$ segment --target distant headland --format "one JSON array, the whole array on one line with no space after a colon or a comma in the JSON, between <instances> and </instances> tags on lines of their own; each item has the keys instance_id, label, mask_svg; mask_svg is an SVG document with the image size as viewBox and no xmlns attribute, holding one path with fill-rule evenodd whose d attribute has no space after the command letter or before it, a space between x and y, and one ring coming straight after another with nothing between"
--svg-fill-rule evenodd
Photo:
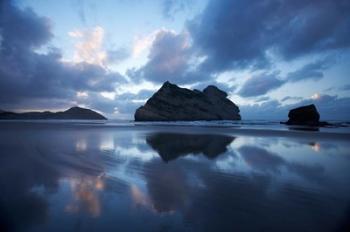
<instances>
[{"instance_id":1,"label":"distant headland","mask_svg":"<svg viewBox=\"0 0 350 232\"><path fill-rule=\"evenodd\" d=\"M68 109L69 110L58 112L52 112L48 111L40 112L31 112L19 113L3 111L0 111L0 120L41 120L45 119L66 120L106 120L107 118L100 114L92 110L84 108L78 107L72 107Z\"/></svg>"}]
</instances>

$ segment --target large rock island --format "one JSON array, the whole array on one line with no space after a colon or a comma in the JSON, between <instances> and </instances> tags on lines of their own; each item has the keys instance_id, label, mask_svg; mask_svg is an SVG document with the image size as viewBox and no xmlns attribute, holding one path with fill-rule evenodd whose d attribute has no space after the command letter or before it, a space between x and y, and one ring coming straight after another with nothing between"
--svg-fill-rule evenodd
<instances>
[{"instance_id":1,"label":"large rock island","mask_svg":"<svg viewBox=\"0 0 350 232\"><path fill-rule=\"evenodd\" d=\"M0 113L0 120L3 119L14 120L12 119L21 120L27 120L50 119L54 119L58 120L62 119L75 120L104 120L108 119L106 118L102 115L92 110L84 108L78 107L73 107L65 111L59 112L52 112L48 111L42 112L34 112L18 113L2 111Z\"/></svg>"},{"instance_id":2,"label":"large rock island","mask_svg":"<svg viewBox=\"0 0 350 232\"><path fill-rule=\"evenodd\" d=\"M240 120L239 108L231 101L227 97L227 93L211 85L207 87L202 91L196 90L190 90L185 88L181 88L167 81L163 85L146 103L145 105L137 109L134 116L136 121L183 121L206 120Z\"/></svg>"}]
</instances>

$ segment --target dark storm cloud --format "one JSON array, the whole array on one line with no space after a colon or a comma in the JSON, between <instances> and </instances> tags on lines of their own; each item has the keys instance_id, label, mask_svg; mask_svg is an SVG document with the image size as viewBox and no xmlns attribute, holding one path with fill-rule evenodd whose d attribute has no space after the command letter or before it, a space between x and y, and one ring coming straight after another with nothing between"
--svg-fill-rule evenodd
<instances>
[{"instance_id":1,"label":"dark storm cloud","mask_svg":"<svg viewBox=\"0 0 350 232\"><path fill-rule=\"evenodd\" d=\"M278 78L278 74L276 73L264 73L264 74L253 76L244 83L242 87L239 91L238 93L240 96L247 97L253 97L263 95L279 87L284 84L284 81Z\"/></svg>"},{"instance_id":2,"label":"dark storm cloud","mask_svg":"<svg viewBox=\"0 0 350 232\"><path fill-rule=\"evenodd\" d=\"M324 71L329 68L334 61L329 57L328 58L319 60L311 63L307 63L300 68L295 71L288 73L284 78L280 77L279 72L268 73L264 73L260 75L253 76L246 81L241 88L238 93L240 96L247 97L255 97L266 94L268 92L278 88L285 84L289 83L298 82L306 80L318 80L324 77Z\"/></svg>"},{"instance_id":3,"label":"dark storm cloud","mask_svg":"<svg viewBox=\"0 0 350 232\"><path fill-rule=\"evenodd\" d=\"M12 57L5 57L0 63L0 72L1 76L0 81L1 84L0 103L15 103L18 101L26 101L30 104L31 98L65 98L70 99L74 98L77 91L90 91L94 92L103 91L113 91L117 84L124 80L122 76L116 73L109 73L104 69L98 66L85 63L74 64L66 63L61 63L59 54L50 53L46 55L39 55L35 53L29 52L26 54L16 54Z\"/></svg>"},{"instance_id":4,"label":"dark storm cloud","mask_svg":"<svg viewBox=\"0 0 350 232\"><path fill-rule=\"evenodd\" d=\"M323 71L329 67L331 63L329 60L325 59L326 60L322 60L307 64L302 67L298 70L291 72L287 74L287 80L291 82L295 82L308 79L318 80L324 77Z\"/></svg>"},{"instance_id":5,"label":"dark storm cloud","mask_svg":"<svg viewBox=\"0 0 350 232\"><path fill-rule=\"evenodd\" d=\"M265 1L245 0L225 0L221 1L211 0L201 15L189 23L190 31L194 41L194 46L199 53L207 57L201 68L213 72L218 72L234 68L257 68L266 67L270 64L268 56L271 52L276 54L283 59L293 59L308 54L318 54L337 49L348 48L350 44L350 2L345 0L299 0L289 1L285 0L279 1L269 0Z\"/></svg>"},{"instance_id":6,"label":"dark storm cloud","mask_svg":"<svg viewBox=\"0 0 350 232\"><path fill-rule=\"evenodd\" d=\"M50 22L48 18L42 17L37 16L32 10L28 8L23 10L13 7L11 1L7 0L2 0L0 3L0 31L2 39L1 48L1 52L13 52L35 48L39 47L43 44L47 43L51 39L52 35L50 31Z\"/></svg>"},{"instance_id":7,"label":"dark storm cloud","mask_svg":"<svg viewBox=\"0 0 350 232\"><path fill-rule=\"evenodd\" d=\"M34 105L34 102L42 102L49 99L51 104L54 105L56 100L60 104L66 100L68 105L74 100L77 91L87 91L91 92L106 91L113 91L116 84L126 81L119 73L112 73L99 66L85 63L75 63L62 62L60 51L56 49L48 49L47 54L40 54L33 51L47 45L52 35L50 31L50 24L49 19L37 16L33 11L29 9L21 10L17 8L9 1L2 1L0 7L0 33L1 37L0 58L0 103L2 108L29 108Z\"/></svg>"},{"instance_id":8,"label":"dark storm cloud","mask_svg":"<svg viewBox=\"0 0 350 232\"><path fill-rule=\"evenodd\" d=\"M295 100L299 101L303 99L302 97L295 97L287 96L283 98L282 97L281 102L283 102L289 100Z\"/></svg>"},{"instance_id":9,"label":"dark storm cloud","mask_svg":"<svg viewBox=\"0 0 350 232\"><path fill-rule=\"evenodd\" d=\"M178 84L186 84L195 83L199 81L212 79L212 77L207 74L192 69L194 65L190 65L191 51L189 45L189 39L186 33L177 34L171 31L162 30L157 33L155 40L154 40L148 57L149 61L144 66L139 69L132 69L128 71L128 75L135 81L139 81L142 79L157 83L162 83L168 80L169 81Z\"/></svg>"},{"instance_id":10,"label":"dark storm cloud","mask_svg":"<svg viewBox=\"0 0 350 232\"><path fill-rule=\"evenodd\" d=\"M184 33L179 34L163 30L159 32L153 43L149 56L149 61L142 67L138 69L129 69L128 74L134 81L143 79L156 83L161 83L168 80L178 84L192 84L201 86L200 82L206 83L215 82L216 76L224 71L239 69L246 69L250 70L263 69L266 74L252 77L245 82L238 93L244 97L253 97L263 95L287 83L302 81L306 79L317 80L324 76L324 71L332 65L336 56L331 57L328 53L350 47L350 16L345 13L350 11L350 3L343 0L332 1L328 0L286 1L288 0L277 1L269 0L265 1L241 0L232 1L228 0L218 1L211 0L201 14L194 19L188 22L189 37L193 40L188 44L188 36ZM274 66L275 60L289 61L304 57L306 55L314 55L318 57L326 55L327 59L321 59L312 63L306 62L300 69L292 71L285 76L275 75ZM172 9L176 4L172 1L164 1L164 9ZM205 60L198 65L198 58ZM275 56L273 61L271 55ZM231 87L226 87L231 91Z\"/></svg>"},{"instance_id":11,"label":"dark storm cloud","mask_svg":"<svg viewBox=\"0 0 350 232\"><path fill-rule=\"evenodd\" d=\"M129 57L130 55L130 51L127 50L129 49L124 48L120 48L118 49L108 50L107 53L107 62L111 64L114 64L119 63L123 61Z\"/></svg>"},{"instance_id":12,"label":"dark storm cloud","mask_svg":"<svg viewBox=\"0 0 350 232\"><path fill-rule=\"evenodd\" d=\"M341 88L341 90L345 90L346 91L350 90L350 84L346 85Z\"/></svg>"}]
</instances>

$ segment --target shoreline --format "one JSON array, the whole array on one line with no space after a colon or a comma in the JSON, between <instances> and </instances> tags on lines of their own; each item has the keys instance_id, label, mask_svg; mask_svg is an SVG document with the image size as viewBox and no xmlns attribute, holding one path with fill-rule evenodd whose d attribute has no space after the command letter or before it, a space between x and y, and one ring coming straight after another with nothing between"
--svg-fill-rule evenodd
<instances>
[{"instance_id":1,"label":"shoreline","mask_svg":"<svg viewBox=\"0 0 350 232\"><path fill-rule=\"evenodd\" d=\"M222 134L234 136L236 135L241 136L275 137L296 138L326 140L337 140L350 141L350 131L311 131L291 129L287 127L285 128L268 128L271 125L266 125L267 128L250 128L248 126L234 125L220 125L190 124L186 125L176 124L145 124L147 123L140 124L132 122L116 124L110 124L102 122L84 121L48 121L14 120L9 121L0 121L0 130L11 130L15 126L19 126L21 130L32 129L44 130L54 128L58 130L65 129L80 129L84 130L93 129L115 130L122 131L137 131L153 133L158 132L185 134ZM338 129L336 128L328 128L331 129Z\"/></svg>"}]
</instances>

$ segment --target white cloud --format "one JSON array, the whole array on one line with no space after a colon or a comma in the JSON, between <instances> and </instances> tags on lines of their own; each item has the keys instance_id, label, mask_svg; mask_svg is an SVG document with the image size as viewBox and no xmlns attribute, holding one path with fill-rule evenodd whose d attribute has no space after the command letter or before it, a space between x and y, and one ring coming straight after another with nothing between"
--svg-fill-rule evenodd
<instances>
[{"instance_id":1,"label":"white cloud","mask_svg":"<svg viewBox=\"0 0 350 232\"><path fill-rule=\"evenodd\" d=\"M132 52L132 56L135 58L139 57L145 50L149 50L155 38L155 34L153 33L152 33L148 35L143 37L138 37L140 36L135 37Z\"/></svg>"},{"instance_id":2,"label":"white cloud","mask_svg":"<svg viewBox=\"0 0 350 232\"><path fill-rule=\"evenodd\" d=\"M103 96L103 97L108 99L113 100L115 99L116 93L114 92L100 92L101 96Z\"/></svg>"},{"instance_id":3,"label":"white cloud","mask_svg":"<svg viewBox=\"0 0 350 232\"><path fill-rule=\"evenodd\" d=\"M85 62L91 64L98 65L104 67L106 66L104 64L107 58L107 54L103 47L103 41L105 32L103 28L99 26L97 26L92 29L84 30L77 30L69 32L68 35L73 38L78 40L75 46L75 50L73 58L73 62Z\"/></svg>"},{"instance_id":4,"label":"white cloud","mask_svg":"<svg viewBox=\"0 0 350 232\"><path fill-rule=\"evenodd\" d=\"M79 38L83 37L83 33L81 31L77 30L69 32L68 31L68 35L71 37L75 38Z\"/></svg>"},{"instance_id":5,"label":"white cloud","mask_svg":"<svg viewBox=\"0 0 350 232\"><path fill-rule=\"evenodd\" d=\"M88 93L85 91L78 91L76 94L77 97L80 98L87 98L88 97Z\"/></svg>"},{"instance_id":6,"label":"white cloud","mask_svg":"<svg viewBox=\"0 0 350 232\"><path fill-rule=\"evenodd\" d=\"M134 41L132 51L132 55L134 58L138 58L139 57L144 53L148 52L157 36L160 32L171 32L175 34L175 31L162 28L160 29L158 29L146 35L136 36L134 39Z\"/></svg>"}]
</instances>

